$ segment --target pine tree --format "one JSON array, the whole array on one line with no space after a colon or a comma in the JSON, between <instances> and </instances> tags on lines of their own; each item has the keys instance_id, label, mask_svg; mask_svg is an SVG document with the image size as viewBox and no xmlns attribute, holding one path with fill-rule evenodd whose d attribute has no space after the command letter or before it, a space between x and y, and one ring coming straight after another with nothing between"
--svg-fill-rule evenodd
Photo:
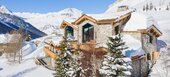
<instances>
[{"instance_id":1,"label":"pine tree","mask_svg":"<svg viewBox=\"0 0 170 77\"><path fill-rule=\"evenodd\" d=\"M169 7L167 6L166 10L169 10Z\"/></svg>"},{"instance_id":2,"label":"pine tree","mask_svg":"<svg viewBox=\"0 0 170 77\"><path fill-rule=\"evenodd\" d=\"M154 7L154 10L157 11L156 7Z\"/></svg>"},{"instance_id":3,"label":"pine tree","mask_svg":"<svg viewBox=\"0 0 170 77\"><path fill-rule=\"evenodd\" d=\"M150 4L150 10L154 9L153 8L153 4L151 2Z\"/></svg>"},{"instance_id":4,"label":"pine tree","mask_svg":"<svg viewBox=\"0 0 170 77\"><path fill-rule=\"evenodd\" d=\"M60 48L61 48L58 54L59 57L56 59L56 65L55 69L56 73L53 75L56 77L79 77L80 73L81 75L82 68L80 67L80 63L78 63L78 59L80 58L76 57L75 58L75 54L77 56L79 56L78 51L73 51L73 50L70 46L67 41L67 38L64 38L63 42L60 44Z\"/></svg>"},{"instance_id":5,"label":"pine tree","mask_svg":"<svg viewBox=\"0 0 170 77\"><path fill-rule=\"evenodd\" d=\"M147 3L146 5L146 11L150 10L149 9L149 5Z\"/></svg>"},{"instance_id":6,"label":"pine tree","mask_svg":"<svg viewBox=\"0 0 170 77\"><path fill-rule=\"evenodd\" d=\"M131 61L130 58L124 57L124 55L122 53L123 50L127 49L126 45L125 47L125 42L123 42L122 38L121 40L121 36L120 34L114 37L109 37L109 40L107 44L108 48L108 51L106 55L105 56L104 60L103 60L101 68L99 70L101 75L105 77L113 77L124 76L131 75L130 69L133 68L127 63Z\"/></svg>"},{"instance_id":7,"label":"pine tree","mask_svg":"<svg viewBox=\"0 0 170 77\"><path fill-rule=\"evenodd\" d=\"M31 36L29 32L26 34L26 41L30 41L31 40Z\"/></svg>"},{"instance_id":8,"label":"pine tree","mask_svg":"<svg viewBox=\"0 0 170 77\"><path fill-rule=\"evenodd\" d=\"M144 5L143 7L143 11L147 10L146 9Z\"/></svg>"}]
</instances>

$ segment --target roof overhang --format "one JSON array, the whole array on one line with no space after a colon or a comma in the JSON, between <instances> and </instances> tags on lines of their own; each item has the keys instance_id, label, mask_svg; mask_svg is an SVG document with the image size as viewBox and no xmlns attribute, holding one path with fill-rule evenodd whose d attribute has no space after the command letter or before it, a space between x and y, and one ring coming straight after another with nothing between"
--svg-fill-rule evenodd
<instances>
[{"instance_id":1,"label":"roof overhang","mask_svg":"<svg viewBox=\"0 0 170 77\"><path fill-rule=\"evenodd\" d=\"M149 32L149 31L153 33L155 35L157 36L155 37L158 37L162 35L162 32L155 26L153 25L151 26L145 31Z\"/></svg>"},{"instance_id":2,"label":"roof overhang","mask_svg":"<svg viewBox=\"0 0 170 77\"><path fill-rule=\"evenodd\" d=\"M81 17L74 22L73 23L73 24L78 25L82 22L86 20L88 20L94 23L97 23L97 20L85 14L84 13Z\"/></svg>"},{"instance_id":3,"label":"roof overhang","mask_svg":"<svg viewBox=\"0 0 170 77\"><path fill-rule=\"evenodd\" d=\"M62 29L66 27L64 26L69 26L77 30L76 24L77 25L78 25L87 20L96 24L112 24L112 26L115 22L116 23L120 21L124 21L125 18L130 17L131 13L130 11L129 13L127 13L117 18L108 19L98 20L88 15L84 14L75 21L71 23L67 22L68 21L63 21L60 27ZM127 21L127 20L126 19L126 21Z\"/></svg>"},{"instance_id":4,"label":"roof overhang","mask_svg":"<svg viewBox=\"0 0 170 77\"><path fill-rule=\"evenodd\" d=\"M63 21L60 27L62 29L63 29L67 26L69 26L76 30L78 29L72 24L66 21Z\"/></svg>"},{"instance_id":5,"label":"roof overhang","mask_svg":"<svg viewBox=\"0 0 170 77\"><path fill-rule=\"evenodd\" d=\"M73 23L73 24L78 25L82 22L86 20L90 21L96 24L112 24L122 20L123 19L130 16L131 14L131 12L128 13L124 15L119 17L120 18L116 18L108 19L98 20L92 17L85 14L84 14L78 19L74 22Z\"/></svg>"},{"instance_id":6,"label":"roof overhang","mask_svg":"<svg viewBox=\"0 0 170 77\"><path fill-rule=\"evenodd\" d=\"M150 27L146 29L138 30L139 31L140 31L146 34L146 33L150 32L154 34L156 37L160 37L162 34L162 32L155 26L154 25L150 26Z\"/></svg>"}]
</instances>

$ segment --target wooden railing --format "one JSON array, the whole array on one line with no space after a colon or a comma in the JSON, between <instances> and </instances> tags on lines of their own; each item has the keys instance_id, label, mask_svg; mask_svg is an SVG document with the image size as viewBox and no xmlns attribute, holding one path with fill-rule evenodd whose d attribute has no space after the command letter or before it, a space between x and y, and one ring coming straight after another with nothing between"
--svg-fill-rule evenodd
<instances>
[{"instance_id":1,"label":"wooden railing","mask_svg":"<svg viewBox=\"0 0 170 77\"><path fill-rule=\"evenodd\" d=\"M54 59L58 58L57 54L49 50L48 48L44 47L43 49L46 54L47 55Z\"/></svg>"}]
</instances>

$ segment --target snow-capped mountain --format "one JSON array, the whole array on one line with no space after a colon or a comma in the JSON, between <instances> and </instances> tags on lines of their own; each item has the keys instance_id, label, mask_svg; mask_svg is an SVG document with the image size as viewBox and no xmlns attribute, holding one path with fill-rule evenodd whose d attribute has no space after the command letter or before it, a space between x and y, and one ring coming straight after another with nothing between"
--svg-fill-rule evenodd
<instances>
[{"instance_id":1,"label":"snow-capped mountain","mask_svg":"<svg viewBox=\"0 0 170 77\"><path fill-rule=\"evenodd\" d=\"M8 8L3 5L0 5L0 11L1 13L12 14L12 11L8 10Z\"/></svg>"},{"instance_id":2,"label":"snow-capped mountain","mask_svg":"<svg viewBox=\"0 0 170 77\"><path fill-rule=\"evenodd\" d=\"M66 17L73 19L75 19L79 17L80 15L81 17L82 11L79 10L75 8L66 8L66 9L59 11L58 14L59 14L65 18L68 18Z\"/></svg>"},{"instance_id":3,"label":"snow-capped mountain","mask_svg":"<svg viewBox=\"0 0 170 77\"><path fill-rule=\"evenodd\" d=\"M22 19L20 17L16 16L4 6L2 5L0 8L0 22L2 26L0 26L0 28L2 28L1 32L0 33L1 34L5 34L3 33L10 32L12 30L16 30L20 28L18 27L25 27L25 30L31 34L31 36L33 39L39 37L47 35L46 34L37 29L30 24L26 22ZM4 28L6 29L3 29Z\"/></svg>"},{"instance_id":4,"label":"snow-capped mountain","mask_svg":"<svg viewBox=\"0 0 170 77\"><path fill-rule=\"evenodd\" d=\"M74 8L67 8L58 12L53 12L44 14L36 13L30 13L26 12L28 13L24 12L23 13L19 12L15 12L14 14L21 17L22 18L26 21L30 23L40 30L48 34L51 34L55 32L59 32L54 30L59 29L59 25L61 24L63 20L69 20L71 22L75 20L82 15L82 11L79 10Z\"/></svg>"}]
</instances>

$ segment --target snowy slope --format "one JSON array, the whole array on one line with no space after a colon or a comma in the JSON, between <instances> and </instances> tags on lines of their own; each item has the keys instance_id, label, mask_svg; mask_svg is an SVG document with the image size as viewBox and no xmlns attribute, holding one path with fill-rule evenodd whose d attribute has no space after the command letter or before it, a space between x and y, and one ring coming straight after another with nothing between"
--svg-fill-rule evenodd
<instances>
[{"instance_id":1,"label":"snowy slope","mask_svg":"<svg viewBox=\"0 0 170 77\"><path fill-rule=\"evenodd\" d=\"M48 34L50 34L55 33L60 31L55 31L59 29L59 26L62 22L64 20L74 21L75 20L82 15L82 11L79 10L74 8L67 8L58 12L53 12L45 14L35 13L30 13L26 12L28 13L24 12L23 13L19 12L15 12L14 14L21 17L22 18L26 21L30 23L35 26L35 27Z\"/></svg>"},{"instance_id":2,"label":"snowy slope","mask_svg":"<svg viewBox=\"0 0 170 77\"><path fill-rule=\"evenodd\" d=\"M157 9L161 8L161 10L166 10L166 7L170 5L170 1L168 0L117 0L117 1L110 5L106 11L106 13L109 12L113 12L117 11L118 7L121 6L128 6L130 9L143 10L143 7L147 5L148 3L148 5L152 4L154 8L158 8Z\"/></svg>"},{"instance_id":3,"label":"snowy slope","mask_svg":"<svg viewBox=\"0 0 170 77\"><path fill-rule=\"evenodd\" d=\"M170 11L165 9L168 7L170 8L170 0L117 0L117 1L110 5L106 11L105 13L110 13L117 12L118 7L121 6L127 6L131 9L137 10L135 11L137 12L144 13L144 14L149 16L152 17L153 17L153 19L157 22L158 26L157 26L162 32L163 34L164 35L159 38L165 41L168 39L168 36L166 36L169 31L170 34L170 28L168 24L170 24ZM143 7L147 5L148 3L149 7L152 3L154 9L155 8L158 10L151 9L153 10L143 11Z\"/></svg>"}]
</instances>

